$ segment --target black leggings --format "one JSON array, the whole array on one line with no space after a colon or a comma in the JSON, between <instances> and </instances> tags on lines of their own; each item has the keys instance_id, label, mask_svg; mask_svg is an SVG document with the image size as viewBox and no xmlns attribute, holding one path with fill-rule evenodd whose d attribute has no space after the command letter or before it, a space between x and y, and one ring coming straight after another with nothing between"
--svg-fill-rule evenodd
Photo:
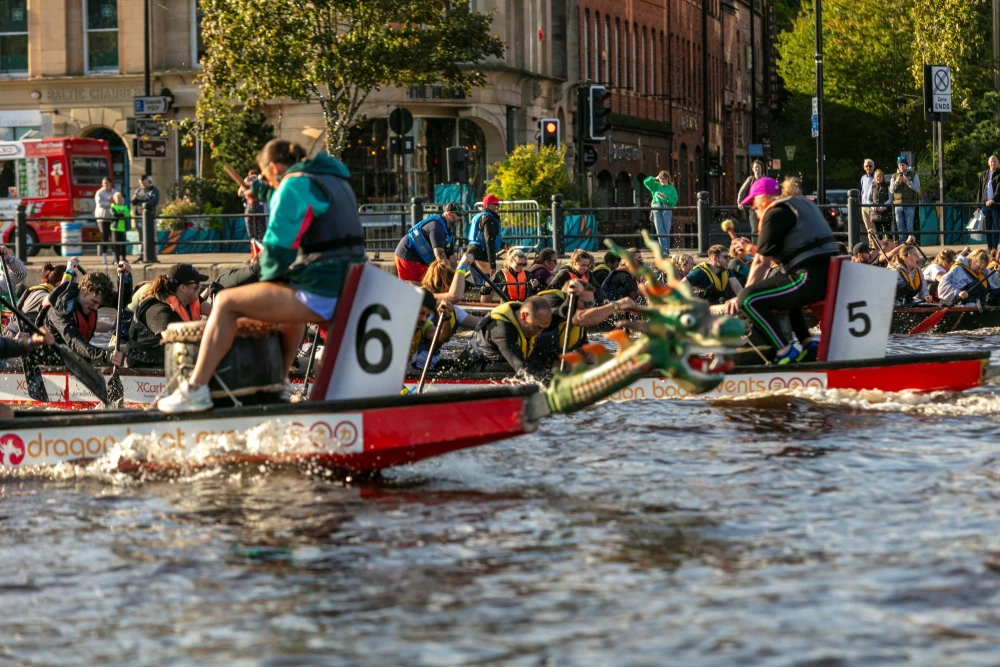
<instances>
[{"instance_id":1,"label":"black leggings","mask_svg":"<svg viewBox=\"0 0 1000 667\"><path fill-rule=\"evenodd\" d=\"M107 244L111 239L111 227L113 220L109 218L101 218L97 220L100 229L102 245L98 246L98 254L101 255L111 251L111 247Z\"/></svg>"},{"instance_id":2,"label":"black leggings","mask_svg":"<svg viewBox=\"0 0 1000 667\"><path fill-rule=\"evenodd\" d=\"M788 273L779 272L743 289L737 298L741 309L749 316L755 328L759 329L778 350L792 341L783 340L780 323L775 311L787 311L792 330L801 342L810 336L802 310L805 306L825 299L829 267L829 257L809 263Z\"/></svg>"}]
</instances>

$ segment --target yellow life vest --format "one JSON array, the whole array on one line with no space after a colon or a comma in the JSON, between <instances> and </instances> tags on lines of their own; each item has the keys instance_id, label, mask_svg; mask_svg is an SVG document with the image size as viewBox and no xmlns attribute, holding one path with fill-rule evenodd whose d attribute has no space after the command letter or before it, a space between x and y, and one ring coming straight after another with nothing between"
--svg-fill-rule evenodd
<instances>
[{"instance_id":1,"label":"yellow life vest","mask_svg":"<svg viewBox=\"0 0 1000 667\"><path fill-rule=\"evenodd\" d=\"M729 277L728 270L724 270L721 276L715 274L707 262L703 262L693 267L696 269L700 269L708 276L716 290L723 293L728 285Z\"/></svg>"},{"instance_id":2,"label":"yellow life vest","mask_svg":"<svg viewBox=\"0 0 1000 667\"><path fill-rule=\"evenodd\" d=\"M986 281L985 274L973 271L963 263L955 261L956 262L952 270L959 267L964 270L968 277L988 288Z\"/></svg>"},{"instance_id":3,"label":"yellow life vest","mask_svg":"<svg viewBox=\"0 0 1000 667\"><path fill-rule=\"evenodd\" d=\"M414 333L411 343L409 355L411 357L417 352L418 348L426 333L433 325L432 325L429 317L428 319L418 326Z\"/></svg>"},{"instance_id":4,"label":"yellow life vest","mask_svg":"<svg viewBox=\"0 0 1000 667\"><path fill-rule=\"evenodd\" d=\"M533 349L534 343L534 338L529 339L525 334L522 328L519 320L513 309L513 306L520 306L521 302L512 301L503 304L493 309L489 315L492 320L508 322L514 326L517 332L522 355L526 359L530 354Z\"/></svg>"},{"instance_id":5,"label":"yellow life vest","mask_svg":"<svg viewBox=\"0 0 1000 667\"><path fill-rule=\"evenodd\" d=\"M585 328L577 325L571 325L570 335L567 349L573 349L582 340L585 333ZM566 301L567 295L561 290L552 289L540 292L537 296L543 296L551 294L558 295L562 301ZM568 320L558 323L558 330L560 345L565 337L565 330Z\"/></svg>"},{"instance_id":6,"label":"yellow life vest","mask_svg":"<svg viewBox=\"0 0 1000 667\"><path fill-rule=\"evenodd\" d=\"M922 281L922 275L919 269L914 269L914 278L911 278L904 266L898 266L897 270L904 279L914 293L918 293L921 291Z\"/></svg>"}]
</instances>

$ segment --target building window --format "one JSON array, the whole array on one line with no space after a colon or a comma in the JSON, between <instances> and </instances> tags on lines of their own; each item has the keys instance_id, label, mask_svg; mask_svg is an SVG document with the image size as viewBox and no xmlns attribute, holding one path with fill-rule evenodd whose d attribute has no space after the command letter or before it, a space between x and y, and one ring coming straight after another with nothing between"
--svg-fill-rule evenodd
<instances>
[{"instance_id":1,"label":"building window","mask_svg":"<svg viewBox=\"0 0 1000 667\"><path fill-rule=\"evenodd\" d=\"M600 71L600 64L602 56L601 46L599 42L600 14L596 12L595 13L593 28L594 59L593 66L593 77L595 82L601 82ZM607 49L607 44L605 43L603 48Z\"/></svg>"},{"instance_id":2,"label":"building window","mask_svg":"<svg viewBox=\"0 0 1000 667\"><path fill-rule=\"evenodd\" d=\"M589 47L589 37L590 13L588 8L584 13L583 34L583 73L582 80L587 82L590 78L589 71L590 60Z\"/></svg>"},{"instance_id":3,"label":"building window","mask_svg":"<svg viewBox=\"0 0 1000 667\"><path fill-rule=\"evenodd\" d=\"M0 74L25 75L28 70L28 32L26 0L0 0Z\"/></svg>"},{"instance_id":4,"label":"building window","mask_svg":"<svg viewBox=\"0 0 1000 667\"><path fill-rule=\"evenodd\" d=\"M86 68L86 72L118 71L119 62L118 49L118 27L117 4L116 0L84 0L85 29L84 34L84 45Z\"/></svg>"},{"instance_id":5,"label":"building window","mask_svg":"<svg viewBox=\"0 0 1000 667\"><path fill-rule=\"evenodd\" d=\"M617 59L617 46L618 48L617 33L615 36L614 51L607 49L610 43L609 39L610 25L610 17L605 15L604 43L605 49L610 51L605 59L604 64L604 72L603 81L610 84L611 80L609 70L610 63L613 57ZM616 76L616 81L615 85L617 85L617 73Z\"/></svg>"},{"instance_id":6,"label":"building window","mask_svg":"<svg viewBox=\"0 0 1000 667\"><path fill-rule=\"evenodd\" d=\"M204 56L206 51L201 27L203 16L203 10L200 8L198 0L191 0L191 17L192 21L191 30L191 62L192 68L200 68L200 60Z\"/></svg>"}]
</instances>

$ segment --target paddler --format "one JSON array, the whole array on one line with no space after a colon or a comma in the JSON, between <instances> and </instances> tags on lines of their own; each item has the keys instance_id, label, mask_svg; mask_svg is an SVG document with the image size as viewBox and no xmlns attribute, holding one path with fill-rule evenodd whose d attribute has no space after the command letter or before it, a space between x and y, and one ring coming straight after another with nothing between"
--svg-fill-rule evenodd
<instances>
[{"instance_id":1,"label":"paddler","mask_svg":"<svg viewBox=\"0 0 1000 667\"><path fill-rule=\"evenodd\" d=\"M899 247L893 266L897 273L897 284L895 300L895 305L899 307L909 305L914 301L932 302L933 300L929 293L927 284L922 275L919 266L920 253L915 246L904 244Z\"/></svg>"},{"instance_id":2,"label":"paddler","mask_svg":"<svg viewBox=\"0 0 1000 667\"><path fill-rule=\"evenodd\" d=\"M545 299L535 296L523 302L508 302L497 307L480 322L469 341L468 346L462 356L461 363L468 370L483 370L488 363L506 363L512 372L527 371L528 359L532 351L535 338L550 325L552 317L551 309Z\"/></svg>"},{"instance_id":3,"label":"paddler","mask_svg":"<svg viewBox=\"0 0 1000 667\"><path fill-rule=\"evenodd\" d=\"M421 288L423 299L418 315L416 326L409 351L410 364L415 366L414 358L423 349L421 359L425 360L430 350L430 344L433 340L436 324L432 317L438 306L438 302L433 293L426 289ZM442 325L439 335L443 334L449 338L451 334L450 322L445 321ZM441 342L435 342L435 353L439 351Z\"/></svg>"},{"instance_id":4,"label":"paddler","mask_svg":"<svg viewBox=\"0 0 1000 667\"><path fill-rule=\"evenodd\" d=\"M456 202L447 203L440 214L434 214L416 223L400 241L395 250L394 257L398 277L402 280L413 283L419 283L430 265L434 260L449 261L449 256L454 253L455 246L454 229L461 220L461 212Z\"/></svg>"},{"instance_id":5,"label":"paddler","mask_svg":"<svg viewBox=\"0 0 1000 667\"><path fill-rule=\"evenodd\" d=\"M600 286L596 281L591 270L594 264L593 257L589 252L578 248L570 256L568 264L558 267L548 282L548 288L561 290L565 283L571 280L577 280L591 283L594 287L595 297L600 304L608 299Z\"/></svg>"},{"instance_id":6,"label":"paddler","mask_svg":"<svg viewBox=\"0 0 1000 667\"><path fill-rule=\"evenodd\" d=\"M468 233L468 243L474 247L476 264L483 274L488 275L496 269L496 257L503 245L503 239L501 222L499 214L500 198L494 194L487 194L482 201L483 210L471 218Z\"/></svg>"},{"instance_id":7,"label":"paddler","mask_svg":"<svg viewBox=\"0 0 1000 667\"><path fill-rule=\"evenodd\" d=\"M504 291L508 299L512 301L523 301L536 293L539 283L526 272L528 261L526 254L522 250L514 248L508 251L506 255L503 267L492 275L491 280L499 289ZM497 301L497 297L489 285L484 284L481 289L481 303L489 303Z\"/></svg>"},{"instance_id":8,"label":"paddler","mask_svg":"<svg viewBox=\"0 0 1000 667\"><path fill-rule=\"evenodd\" d=\"M782 364L804 360L818 352L818 340L810 334L803 312L803 307L825 299L830 257L838 255L838 248L827 221L817 206L801 195L797 182L787 178L783 186L770 177L763 177L754 182L741 205L751 206L761 221L761 230L747 285L737 297L726 302L727 312L734 315L741 309L749 315L753 323L770 341L776 351L775 363ZM787 311L793 332L799 341L799 345L785 339L780 325L779 311ZM764 278L773 259L780 265L780 271Z\"/></svg>"},{"instance_id":9,"label":"paddler","mask_svg":"<svg viewBox=\"0 0 1000 667\"><path fill-rule=\"evenodd\" d=\"M987 250L981 248L970 252L967 257L959 255L951 269L939 279L938 295L941 302L947 305L963 305L983 302L989 294L995 290L1000 290L1000 279L995 271L986 273L989 257Z\"/></svg>"},{"instance_id":10,"label":"paddler","mask_svg":"<svg viewBox=\"0 0 1000 667\"><path fill-rule=\"evenodd\" d=\"M65 270L56 267L51 262L46 262L43 266L43 273L39 284L30 287L22 293L18 301L17 305L29 318L34 323L45 305L49 296L62 281ZM12 336L18 334L20 330L18 318L13 317L8 321L4 334ZM75 269L79 262L78 258L72 257L67 262L67 269Z\"/></svg>"},{"instance_id":11,"label":"paddler","mask_svg":"<svg viewBox=\"0 0 1000 667\"><path fill-rule=\"evenodd\" d=\"M52 307L48 309L46 320L56 342L63 343L78 354L102 364L122 365L123 352L90 344L94 334L113 330L115 322L98 322L98 310L102 307L115 305L117 301L114 285L105 273L90 272L78 282L72 282L75 271L67 269L64 277L69 279L60 284L48 297ZM123 261L117 265L117 274L125 276L123 297L126 301L131 297L132 285L131 268L127 262Z\"/></svg>"},{"instance_id":12,"label":"paddler","mask_svg":"<svg viewBox=\"0 0 1000 667\"><path fill-rule=\"evenodd\" d=\"M742 287L736 277L729 272L730 256L728 249L721 245L714 245L709 248L707 254L707 261L698 264L684 277L683 281L691 286L694 295L704 299L711 304L720 304L736 296Z\"/></svg>"},{"instance_id":13,"label":"paddler","mask_svg":"<svg viewBox=\"0 0 1000 667\"><path fill-rule=\"evenodd\" d=\"M595 281L595 285L603 285L608 276L621 264L621 260L614 252L608 252L604 255L602 263L596 266L592 271Z\"/></svg>"},{"instance_id":14,"label":"paddler","mask_svg":"<svg viewBox=\"0 0 1000 667\"><path fill-rule=\"evenodd\" d=\"M148 296L138 305L128 333L127 366L132 367L162 367L164 363L164 349L161 343L161 334L173 323L197 321L210 312L210 304L203 304L200 297L201 285L210 277L200 273L191 264L175 264L166 273L157 277L151 285Z\"/></svg>"},{"instance_id":15,"label":"paddler","mask_svg":"<svg viewBox=\"0 0 1000 667\"><path fill-rule=\"evenodd\" d=\"M638 284L626 263L621 262L609 275L601 285L607 299L617 300L626 297L636 300L641 299ZM643 259L641 249L629 247L629 251L634 258L637 264L643 264Z\"/></svg>"},{"instance_id":16,"label":"paddler","mask_svg":"<svg viewBox=\"0 0 1000 667\"><path fill-rule=\"evenodd\" d=\"M929 292L933 297L938 298L938 283L941 277L945 274L953 267L958 253L954 249L944 248L939 251L932 262L926 265L923 269L922 274L924 279L927 284Z\"/></svg>"},{"instance_id":17,"label":"paddler","mask_svg":"<svg viewBox=\"0 0 1000 667\"><path fill-rule=\"evenodd\" d=\"M159 408L165 412L185 412L206 410L212 407L208 385L219 363L233 344L237 318L248 317L280 324L286 374L296 357L307 323L327 322L332 318L350 265L365 261L364 237L355 196L351 188L349 171L340 161L324 152L307 161L304 147L284 139L269 141L258 156L262 177L277 189L270 200L270 216L263 245L260 282L224 290L216 296L193 372L171 395L159 401Z\"/></svg>"},{"instance_id":18,"label":"paddler","mask_svg":"<svg viewBox=\"0 0 1000 667\"><path fill-rule=\"evenodd\" d=\"M546 301L552 314L550 324L538 338L532 351L530 360L534 368L550 369L559 359L565 342L567 351L577 349L587 342L586 327L597 325L616 313L637 309L637 305L629 296L600 306L595 305L594 285L578 281L569 281L559 290L543 290L538 296ZM568 340L566 336L566 329L568 321L570 327ZM572 300L572 312L569 311Z\"/></svg>"}]
</instances>

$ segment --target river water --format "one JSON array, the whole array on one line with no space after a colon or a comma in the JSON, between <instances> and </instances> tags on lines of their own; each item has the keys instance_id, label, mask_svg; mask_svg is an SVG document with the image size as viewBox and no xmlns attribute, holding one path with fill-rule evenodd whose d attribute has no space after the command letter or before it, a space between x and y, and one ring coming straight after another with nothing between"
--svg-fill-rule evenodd
<instances>
[{"instance_id":1,"label":"river water","mask_svg":"<svg viewBox=\"0 0 1000 667\"><path fill-rule=\"evenodd\" d=\"M0 638L0 662L19 665L168 664L243 665L461 665L491 663L526 665L749 665L996 664L1000 657L1000 462L994 438L1000 438L1000 390L990 386L958 396L909 397L815 391L721 401L682 400L600 405L575 416L550 418L530 435L383 473L381 480L360 482L293 471L213 470L174 480L137 480L93 471L0 479L0 594L6 618ZM1000 330L893 341L893 351L965 349L1000 345Z\"/></svg>"}]
</instances>

